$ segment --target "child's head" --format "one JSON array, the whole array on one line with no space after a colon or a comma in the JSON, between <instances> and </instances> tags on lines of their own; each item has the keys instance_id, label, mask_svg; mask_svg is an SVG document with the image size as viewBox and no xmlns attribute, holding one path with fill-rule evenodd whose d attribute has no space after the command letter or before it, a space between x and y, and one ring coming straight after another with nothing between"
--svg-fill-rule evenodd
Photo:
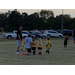
<instances>
[{"instance_id":1,"label":"child's head","mask_svg":"<svg viewBox=\"0 0 75 75\"><path fill-rule=\"evenodd\" d=\"M28 37L31 37L31 34L29 32Z\"/></svg>"},{"instance_id":2,"label":"child's head","mask_svg":"<svg viewBox=\"0 0 75 75\"><path fill-rule=\"evenodd\" d=\"M47 39L48 40L50 40L49 36Z\"/></svg>"},{"instance_id":3,"label":"child's head","mask_svg":"<svg viewBox=\"0 0 75 75\"><path fill-rule=\"evenodd\" d=\"M24 40L26 36L23 36L23 38Z\"/></svg>"},{"instance_id":4,"label":"child's head","mask_svg":"<svg viewBox=\"0 0 75 75\"><path fill-rule=\"evenodd\" d=\"M39 42L41 42L41 38L39 38Z\"/></svg>"},{"instance_id":5,"label":"child's head","mask_svg":"<svg viewBox=\"0 0 75 75\"><path fill-rule=\"evenodd\" d=\"M66 37L68 37L68 34L66 34Z\"/></svg>"}]
</instances>

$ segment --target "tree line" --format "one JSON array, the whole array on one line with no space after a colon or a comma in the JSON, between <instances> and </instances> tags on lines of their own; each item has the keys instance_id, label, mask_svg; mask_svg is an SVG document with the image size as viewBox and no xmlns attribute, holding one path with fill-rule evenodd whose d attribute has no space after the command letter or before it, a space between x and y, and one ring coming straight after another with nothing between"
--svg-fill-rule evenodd
<instances>
[{"instance_id":1,"label":"tree line","mask_svg":"<svg viewBox=\"0 0 75 75\"><path fill-rule=\"evenodd\" d=\"M0 15L0 28L4 28L5 31L10 32L14 30L16 30L20 27L18 26L23 26L23 29L26 30L32 30L37 29L42 30L51 29L58 30L56 29L61 29L62 21L62 14L58 15L55 17L54 18L54 14L53 11L47 10L42 10L38 13L39 12L34 12L34 13L29 15L25 12L19 13L21 12L17 11L17 9L15 9L12 11L8 10L8 12L2 13ZM64 14L63 17L63 28L66 29L75 29L75 18L71 18L71 16L67 14Z\"/></svg>"}]
</instances>

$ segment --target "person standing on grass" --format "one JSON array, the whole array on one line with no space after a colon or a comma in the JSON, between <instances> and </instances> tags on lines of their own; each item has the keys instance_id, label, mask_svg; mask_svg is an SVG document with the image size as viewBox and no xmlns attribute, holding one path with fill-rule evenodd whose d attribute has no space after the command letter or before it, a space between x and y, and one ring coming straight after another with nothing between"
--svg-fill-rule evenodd
<instances>
[{"instance_id":1,"label":"person standing on grass","mask_svg":"<svg viewBox=\"0 0 75 75\"><path fill-rule=\"evenodd\" d=\"M32 50L34 56L36 53L36 44L34 38L33 40L34 46L32 43Z\"/></svg>"},{"instance_id":2,"label":"person standing on grass","mask_svg":"<svg viewBox=\"0 0 75 75\"><path fill-rule=\"evenodd\" d=\"M43 44L41 40L41 38L39 38L37 46L38 46L38 52L39 50L38 54L41 55L42 54L42 50L41 52Z\"/></svg>"},{"instance_id":3,"label":"person standing on grass","mask_svg":"<svg viewBox=\"0 0 75 75\"><path fill-rule=\"evenodd\" d=\"M17 39L16 37L17 43L17 49L16 53L20 53L19 49L21 45L22 37L22 33L21 32L23 28L21 25L19 29L17 32Z\"/></svg>"},{"instance_id":4,"label":"person standing on grass","mask_svg":"<svg viewBox=\"0 0 75 75\"><path fill-rule=\"evenodd\" d=\"M75 28L72 35L73 38L74 36L74 45L75 43Z\"/></svg>"},{"instance_id":5,"label":"person standing on grass","mask_svg":"<svg viewBox=\"0 0 75 75\"><path fill-rule=\"evenodd\" d=\"M27 50L27 54L26 52L25 55L30 55L31 53L31 51L32 47L31 47L33 43L32 39L31 34L28 34L28 37L25 38L25 46Z\"/></svg>"},{"instance_id":6,"label":"person standing on grass","mask_svg":"<svg viewBox=\"0 0 75 75\"><path fill-rule=\"evenodd\" d=\"M46 53L50 54L48 53L51 53L49 51L52 44L49 38L47 38L46 45L46 50L47 48Z\"/></svg>"},{"instance_id":7,"label":"person standing on grass","mask_svg":"<svg viewBox=\"0 0 75 75\"><path fill-rule=\"evenodd\" d=\"M67 42L69 39L68 40L68 35L66 33L66 36L64 40L64 47L67 47Z\"/></svg>"},{"instance_id":8,"label":"person standing on grass","mask_svg":"<svg viewBox=\"0 0 75 75\"><path fill-rule=\"evenodd\" d=\"M25 45L25 42L24 41L26 36L25 35L22 39L22 44L21 51L22 51Z\"/></svg>"}]
</instances>

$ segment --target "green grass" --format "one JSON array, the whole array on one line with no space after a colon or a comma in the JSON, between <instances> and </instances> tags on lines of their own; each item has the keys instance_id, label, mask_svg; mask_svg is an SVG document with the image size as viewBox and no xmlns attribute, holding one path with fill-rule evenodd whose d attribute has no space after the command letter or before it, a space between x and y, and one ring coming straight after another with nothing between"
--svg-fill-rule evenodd
<instances>
[{"instance_id":1,"label":"green grass","mask_svg":"<svg viewBox=\"0 0 75 75\"><path fill-rule=\"evenodd\" d=\"M62 37L62 39L56 38L51 38L52 46L50 50L50 54L46 54L45 50L46 52L46 46L45 45L46 39L42 39L42 41L44 45L43 44L42 54L40 57L38 54L38 49L36 49L36 55L32 55L32 54L29 56L25 56L27 55L20 56L20 54L16 54L15 51L16 53L17 44L16 40L12 39L13 40L4 39L0 39L0 65L75 65L75 44L73 43L73 39L69 38L68 45L67 49L66 47L65 49L63 44L64 40ZM37 39L36 42L38 41Z\"/></svg>"}]
</instances>

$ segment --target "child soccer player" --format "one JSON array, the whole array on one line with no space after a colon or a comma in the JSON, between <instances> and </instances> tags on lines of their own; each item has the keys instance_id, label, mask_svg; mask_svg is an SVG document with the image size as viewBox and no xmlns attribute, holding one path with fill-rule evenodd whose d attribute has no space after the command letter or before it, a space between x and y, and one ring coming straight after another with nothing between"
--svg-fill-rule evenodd
<instances>
[{"instance_id":1,"label":"child soccer player","mask_svg":"<svg viewBox=\"0 0 75 75\"><path fill-rule=\"evenodd\" d=\"M42 54L41 49L42 51L43 42L42 44L41 38L39 38L38 45L38 50L39 50L38 54L41 55Z\"/></svg>"},{"instance_id":2,"label":"child soccer player","mask_svg":"<svg viewBox=\"0 0 75 75\"><path fill-rule=\"evenodd\" d=\"M33 38L32 50L34 56L36 52L35 49L36 51L36 45L34 40Z\"/></svg>"},{"instance_id":3,"label":"child soccer player","mask_svg":"<svg viewBox=\"0 0 75 75\"><path fill-rule=\"evenodd\" d=\"M64 40L64 47L67 47L67 41L68 39L69 41L68 36L67 34Z\"/></svg>"},{"instance_id":4,"label":"child soccer player","mask_svg":"<svg viewBox=\"0 0 75 75\"><path fill-rule=\"evenodd\" d=\"M52 44L50 40L48 39L50 38L47 38L46 45L46 50L47 48L46 53L48 52L49 55L49 50Z\"/></svg>"},{"instance_id":5,"label":"child soccer player","mask_svg":"<svg viewBox=\"0 0 75 75\"><path fill-rule=\"evenodd\" d=\"M22 51L25 45L25 41L24 43L25 35L22 39L22 46L21 51Z\"/></svg>"}]
</instances>

